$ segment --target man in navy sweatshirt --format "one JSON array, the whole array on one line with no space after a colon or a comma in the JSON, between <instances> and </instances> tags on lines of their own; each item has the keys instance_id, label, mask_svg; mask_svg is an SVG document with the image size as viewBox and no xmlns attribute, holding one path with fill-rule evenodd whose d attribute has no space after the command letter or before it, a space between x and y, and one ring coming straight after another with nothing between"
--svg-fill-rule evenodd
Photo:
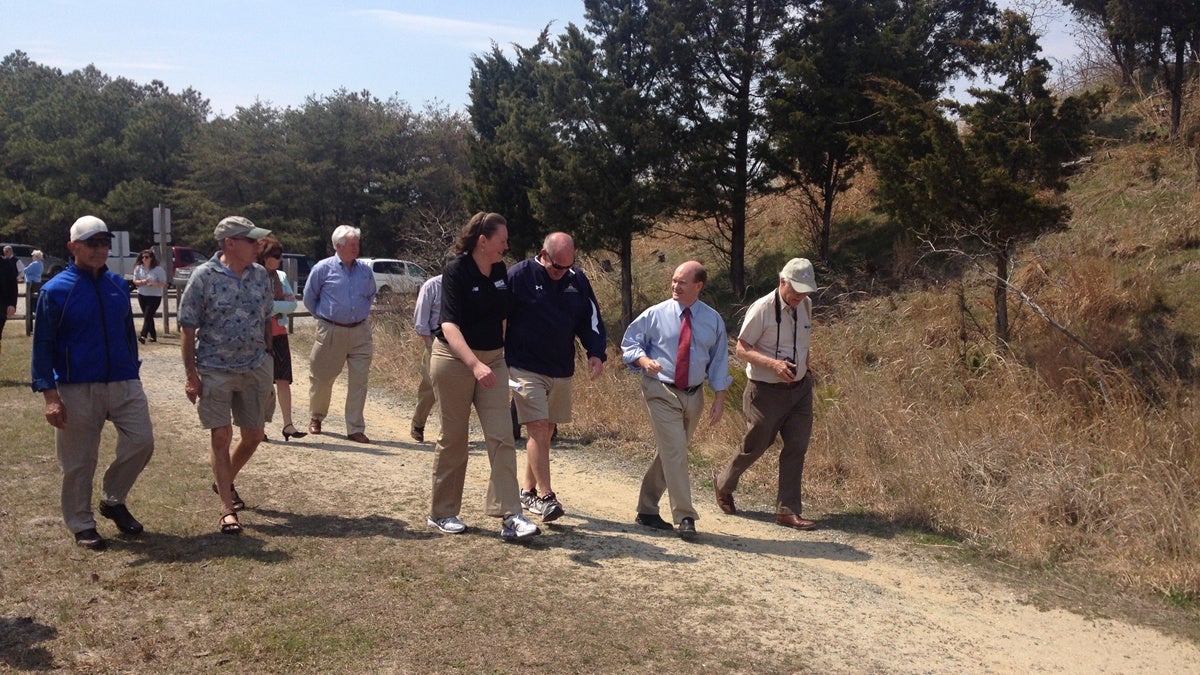
<instances>
[{"instance_id":1,"label":"man in navy sweatshirt","mask_svg":"<svg viewBox=\"0 0 1200 675\"><path fill-rule=\"evenodd\" d=\"M575 250L572 238L562 231L547 236L538 255L508 268L508 281L514 300L514 307L508 319L505 351L519 424L527 426L526 463L522 480L521 499L523 506L546 522L560 518L565 513L551 485L549 454L551 439L556 425L571 421L571 389L575 363L575 338L579 340L587 354L590 375L594 379L601 373L606 359L606 331L594 293L583 271L575 266Z\"/></svg>"},{"instance_id":2,"label":"man in navy sweatshirt","mask_svg":"<svg viewBox=\"0 0 1200 675\"><path fill-rule=\"evenodd\" d=\"M44 416L55 429L56 454L62 473L61 507L65 523L73 533L77 545L96 551L105 547L105 540L99 535L91 508L92 489L103 425L110 419L117 431L116 457L104 474L99 514L114 521L121 533L139 535L144 527L129 513L124 500L153 453L154 441L147 400L139 376L140 362L127 281L106 268L112 237L103 221L93 216L82 216L71 226L68 247L75 261L44 285L37 300L31 361L32 389L44 395Z\"/></svg>"}]
</instances>

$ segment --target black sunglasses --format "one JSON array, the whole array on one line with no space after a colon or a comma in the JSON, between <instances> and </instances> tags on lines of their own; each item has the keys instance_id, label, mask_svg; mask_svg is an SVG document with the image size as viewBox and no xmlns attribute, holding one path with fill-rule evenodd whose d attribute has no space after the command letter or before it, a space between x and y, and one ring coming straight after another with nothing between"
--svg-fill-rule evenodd
<instances>
[{"instance_id":1,"label":"black sunglasses","mask_svg":"<svg viewBox=\"0 0 1200 675\"><path fill-rule=\"evenodd\" d=\"M112 239L105 237L92 237L87 239L81 240L81 243L90 248L98 248L111 247L112 243Z\"/></svg>"},{"instance_id":2,"label":"black sunglasses","mask_svg":"<svg viewBox=\"0 0 1200 675\"><path fill-rule=\"evenodd\" d=\"M272 250L274 251L269 251L266 255L266 257L281 259L283 254L282 251Z\"/></svg>"},{"instance_id":3,"label":"black sunglasses","mask_svg":"<svg viewBox=\"0 0 1200 675\"><path fill-rule=\"evenodd\" d=\"M553 269L560 271L566 271L571 269L574 264L574 260L572 263L565 266L557 264L552 260L548 254L545 254L545 259L550 265Z\"/></svg>"}]
</instances>

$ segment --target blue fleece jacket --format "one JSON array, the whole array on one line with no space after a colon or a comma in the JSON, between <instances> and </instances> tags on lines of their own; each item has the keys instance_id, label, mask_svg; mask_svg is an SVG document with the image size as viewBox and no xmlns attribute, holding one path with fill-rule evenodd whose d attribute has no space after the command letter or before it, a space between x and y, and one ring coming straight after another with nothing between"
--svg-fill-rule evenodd
<instances>
[{"instance_id":1,"label":"blue fleece jacket","mask_svg":"<svg viewBox=\"0 0 1200 675\"><path fill-rule=\"evenodd\" d=\"M138 379L140 366L128 284L122 277L104 268L99 276L94 276L72 265L44 284L37 299L31 362L32 387L35 392L56 388L58 384L109 382Z\"/></svg>"}]
</instances>

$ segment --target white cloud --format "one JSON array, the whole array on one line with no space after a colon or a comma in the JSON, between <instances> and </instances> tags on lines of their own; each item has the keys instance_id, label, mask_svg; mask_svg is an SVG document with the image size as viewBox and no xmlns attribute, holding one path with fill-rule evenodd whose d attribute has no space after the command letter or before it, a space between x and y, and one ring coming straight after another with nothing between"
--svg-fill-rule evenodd
<instances>
[{"instance_id":1,"label":"white cloud","mask_svg":"<svg viewBox=\"0 0 1200 675\"><path fill-rule=\"evenodd\" d=\"M362 10L351 13L360 16L366 16L382 22L405 33L423 36L445 38L472 49L487 49L493 41L499 44L517 43L524 45L531 45L537 40L538 32L527 27L490 23L477 22L384 10Z\"/></svg>"}]
</instances>

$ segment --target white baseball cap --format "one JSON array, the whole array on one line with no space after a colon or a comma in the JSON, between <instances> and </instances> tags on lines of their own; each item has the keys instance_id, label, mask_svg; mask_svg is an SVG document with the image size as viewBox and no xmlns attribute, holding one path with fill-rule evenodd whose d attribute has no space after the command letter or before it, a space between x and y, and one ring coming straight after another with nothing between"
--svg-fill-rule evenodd
<instances>
[{"instance_id":1,"label":"white baseball cap","mask_svg":"<svg viewBox=\"0 0 1200 675\"><path fill-rule=\"evenodd\" d=\"M86 215L76 220L70 229L70 241L80 241L89 239L93 236L100 233L108 234L109 232L104 221L94 216Z\"/></svg>"},{"instance_id":2,"label":"white baseball cap","mask_svg":"<svg viewBox=\"0 0 1200 675\"><path fill-rule=\"evenodd\" d=\"M780 277L788 282L795 291L803 293L813 293L817 292L814 269L812 264L809 260L802 258L792 258L782 269Z\"/></svg>"}]
</instances>

